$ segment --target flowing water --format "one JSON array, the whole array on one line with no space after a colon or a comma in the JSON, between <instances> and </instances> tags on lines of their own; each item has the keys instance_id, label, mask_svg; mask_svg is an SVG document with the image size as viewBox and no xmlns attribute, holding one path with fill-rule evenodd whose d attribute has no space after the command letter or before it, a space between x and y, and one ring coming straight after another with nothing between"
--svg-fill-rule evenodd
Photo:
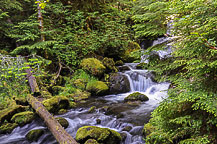
<instances>
[{"instance_id":1,"label":"flowing water","mask_svg":"<svg viewBox=\"0 0 217 144\"><path fill-rule=\"evenodd\" d=\"M123 135L125 135L125 139L121 144L141 144L145 143L142 136L142 132L144 123L147 123L150 118L150 114L166 96L169 83L157 83L153 81L153 76L151 72L146 70L141 70L135 69L136 64L125 64L131 69L122 73L128 77L130 83L131 91L127 93L125 93L114 95L108 95L101 97L96 98L92 98L78 108L70 110L69 112L65 114L60 116L65 118L69 121L69 126L65 131L69 132L74 138L79 127L87 125L91 125L109 128L117 131ZM18 127L10 134L4 135L0 135L0 144L29 144L25 137L29 130L43 128L47 132L42 136L40 137L39 141L31 144L53 144L57 143L42 121L38 118L31 123L26 125L22 127ZM137 91L146 95L149 97L149 101L139 103L129 104L124 102L124 98L135 91ZM96 111L92 113L87 112L91 106L96 106ZM128 131L123 130L127 125L133 128ZM102 122L99 125L97 122L97 120Z\"/></svg>"}]
</instances>

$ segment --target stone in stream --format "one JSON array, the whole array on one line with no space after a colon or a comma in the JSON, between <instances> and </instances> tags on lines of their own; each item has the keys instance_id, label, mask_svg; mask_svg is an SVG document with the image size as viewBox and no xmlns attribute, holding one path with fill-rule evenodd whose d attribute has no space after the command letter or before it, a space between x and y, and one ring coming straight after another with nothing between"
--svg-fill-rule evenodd
<instances>
[{"instance_id":1,"label":"stone in stream","mask_svg":"<svg viewBox=\"0 0 217 144\"><path fill-rule=\"evenodd\" d=\"M87 91L91 93L92 95L99 96L107 94L107 93L109 89L109 88L105 82L101 81L90 81L92 82L88 82L86 87Z\"/></svg>"},{"instance_id":2,"label":"stone in stream","mask_svg":"<svg viewBox=\"0 0 217 144\"><path fill-rule=\"evenodd\" d=\"M83 144L100 144L94 139L89 139Z\"/></svg>"},{"instance_id":3,"label":"stone in stream","mask_svg":"<svg viewBox=\"0 0 217 144\"><path fill-rule=\"evenodd\" d=\"M95 112L96 108L96 106L92 106L88 111L88 113L91 113Z\"/></svg>"},{"instance_id":4,"label":"stone in stream","mask_svg":"<svg viewBox=\"0 0 217 144\"><path fill-rule=\"evenodd\" d=\"M56 117L58 118L54 118L60 123L60 125L66 129L69 125L68 121L64 118L60 117Z\"/></svg>"},{"instance_id":5,"label":"stone in stream","mask_svg":"<svg viewBox=\"0 0 217 144\"><path fill-rule=\"evenodd\" d=\"M127 77L127 76L124 75L119 73L112 73L111 75L110 73L109 82L110 82L109 91L110 94L114 94L125 93L130 91L130 83Z\"/></svg>"},{"instance_id":6,"label":"stone in stream","mask_svg":"<svg viewBox=\"0 0 217 144\"><path fill-rule=\"evenodd\" d=\"M45 133L44 129L37 129L29 131L27 135L26 134L26 139L31 142L37 142L40 137Z\"/></svg>"},{"instance_id":7,"label":"stone in stream","mask_svg":"<svg viewBox=\"0 0 217 144\"><path fill-rule=\"evenodd\" d=\"M133 128L131 126L127 126L123 128L122 131L127 131L128 132Z\"/></svg>"},{"instance_id":8,"label":"stone in stream","mask_svg":"<svg viewBox=\"0 0 217 144\"><path fill-rule=\"evenodd\" d=\"M84 144L86 142L90 139L94 139L95 140L99 143L108 144L118 144L120 143L122 139L120 134L117 132L113 130L107 128L103 128L94 126L86 126L79 128L76 134L76 138L75 138L80 144Z\"/></svg>"},{"instance_id":9,"label":"stone in stream","mask_svg":"<svg viewBox=\"0 0 217 144\"><path fill-rule=\"evenodd\" d=\"M147 96L138 92L134 92L136 93L133 93L124 98L125 103L126 102L133 101L148 101L149 99Z\"/></svg>"},{"instance_id":10,"label":"stone in stream","mask_svg":"<svg viewBox=\"0 0 217 144\"><path fill-rule=\"evenodd\" d=\"M15 123L5 123L1 125L0 128L0 134L2 134L11 133L13 130L15 128L19 125Z\"/></svg>"},{"instance_id":11,"label":"stone in stream","mask_svg":"<svg viewBox=\"0 0 217 144\"><path fill-rule=\"evenodd\" d=\"M26 112L21 112L14 115L11 119L11 121L20 125L21 126L22 126L33 121L35 117L35 116L34 112L28 111L24 111Z\"/></svg>"}]
</instances>

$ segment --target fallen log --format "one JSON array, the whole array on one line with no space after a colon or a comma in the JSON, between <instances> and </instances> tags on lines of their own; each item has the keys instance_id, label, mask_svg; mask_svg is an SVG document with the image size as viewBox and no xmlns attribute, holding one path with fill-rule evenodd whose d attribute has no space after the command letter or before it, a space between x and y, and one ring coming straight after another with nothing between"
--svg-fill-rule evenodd
<instances>
[{"instance_id":1,"label":"fallen log","mask_svg":"<svg viewBox=\"0 0 217 144\"><path fill-rule=\"evenodd\" d=\"M29 94L28 96L27 94L27 100L28 102L36 112L44 121L46 124L48 128L55 138L60 144L77 144L77 142L73 139L71 135L68 134L65 130L53 116L54 115L51 115L43 105L43 104L38 101L37 98L36 98ZM40 93L36 80L36 79L31 72L31 69L26 69L27 77L31 91L33 94Z\"/></svg>"},{"instance_id":2,"label":"fallen log","mask_svg":"<svg viewBox=\"0 0 217 144\"><path fill-rule=\"evenodd\" d=\"M32 107L32 108L36 110L36 113L43 119L46 124L48 128L51 132L57 141L61 144L77 144L77 142L73 139L71 135L68 134L65 130L59 123L46 109L43 105L43 104L39 102L36 98L31 95L28 95L27 98L27 100Z\"/></svg>"}]
</instances>

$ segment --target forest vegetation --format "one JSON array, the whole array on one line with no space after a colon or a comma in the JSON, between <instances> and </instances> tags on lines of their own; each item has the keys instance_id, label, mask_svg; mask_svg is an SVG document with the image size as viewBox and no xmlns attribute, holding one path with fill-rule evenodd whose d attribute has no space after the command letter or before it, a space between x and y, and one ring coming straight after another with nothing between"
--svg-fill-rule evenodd
<instances>
[{"instance_id":1,"label":"forest vegetation","mask_svg":"<svg viewBox=\"0 0 217 144\"><path fill-rule=\"evenodd\" d=\"M66 109L74 108L78 104L92 96L100 96L109 94L109 74L118 72L118 66L130 62L140 63L140 57L151 52L164 49L164 44L153 48L150 43L158 38L166 36L171 38L172 53L170 58L161 59L149 57L149 63L143 66L143 69L147 69L155 72L155 77L158 82L167 81L171 83L167 96L152 113L149 123L144 125L144 138L147 144L217 144L217 43L217 1L213 0L102 0L50 0L45 1L37 0L0 0L0 7L0 120L0 134L11 132L16 126L26 124L34 119L33 109L26 104L26 96L31 93L26 76L26 70L31 69L38 83L40 94L35 94L43 100L44 105L50 113L57 114L64 113ZM27 112L29 117L23 119L14 113ZM61 100L66 104L57 106ZM14 128L5 131L5 126ZM140 47L145 42L145 50Z\"/></svg>"}]
</instances>

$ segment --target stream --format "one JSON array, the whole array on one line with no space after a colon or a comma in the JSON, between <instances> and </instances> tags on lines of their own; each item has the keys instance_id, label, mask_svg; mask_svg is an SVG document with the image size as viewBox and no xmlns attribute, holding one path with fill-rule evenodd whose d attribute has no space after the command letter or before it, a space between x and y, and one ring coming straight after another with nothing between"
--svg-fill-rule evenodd
<instances>
[{"instance_id":1,"label":"stream","mask_svg":"<svg viewBox=\"0 0 217 144\"><path fill-rule=\"evenodd\" d=\"M130 92L113 95L108 95L100 97L95 97L88 100L77 108L73 109L62 115L58 115L58 117L62 117L69 121L69 125L66 131L75 138L76 131L81 127L87 125L103 127L112 129L120 133L124 139L121 144L143 144L146 142L143 140L142 131L145 123L149 121L151 113L159 104L163 99L167 97L167 91L169 87L170 83L166 82L158 83L153 80L153 76L152 72L145 70L136 69L136 65L139 63L128 63L124 64L130 69L124 72L118 72L122 75L126 75L128 79L130 84ZM25 136L30 130L37 129L45 129L46 133L39 138L38 142L32 142L31 144L57 144L57 143L53 136L47 129L44 123L41 119L37 118L33 122L22 127L15 128L11 134L0 135L0 144L29 144L31 143L26 140ZM130 94L135 92L139 92L148 96L149 100L145 102L127 103L124 102L124 98ZM170 49L163 51L158 51L159 56L163 57L169 54ZM165 39L161 38L153 42L153 45L162 43ZM93 113L89 113L88 111L93 105L97 108Z\"/></svg>"}]
</instances>

